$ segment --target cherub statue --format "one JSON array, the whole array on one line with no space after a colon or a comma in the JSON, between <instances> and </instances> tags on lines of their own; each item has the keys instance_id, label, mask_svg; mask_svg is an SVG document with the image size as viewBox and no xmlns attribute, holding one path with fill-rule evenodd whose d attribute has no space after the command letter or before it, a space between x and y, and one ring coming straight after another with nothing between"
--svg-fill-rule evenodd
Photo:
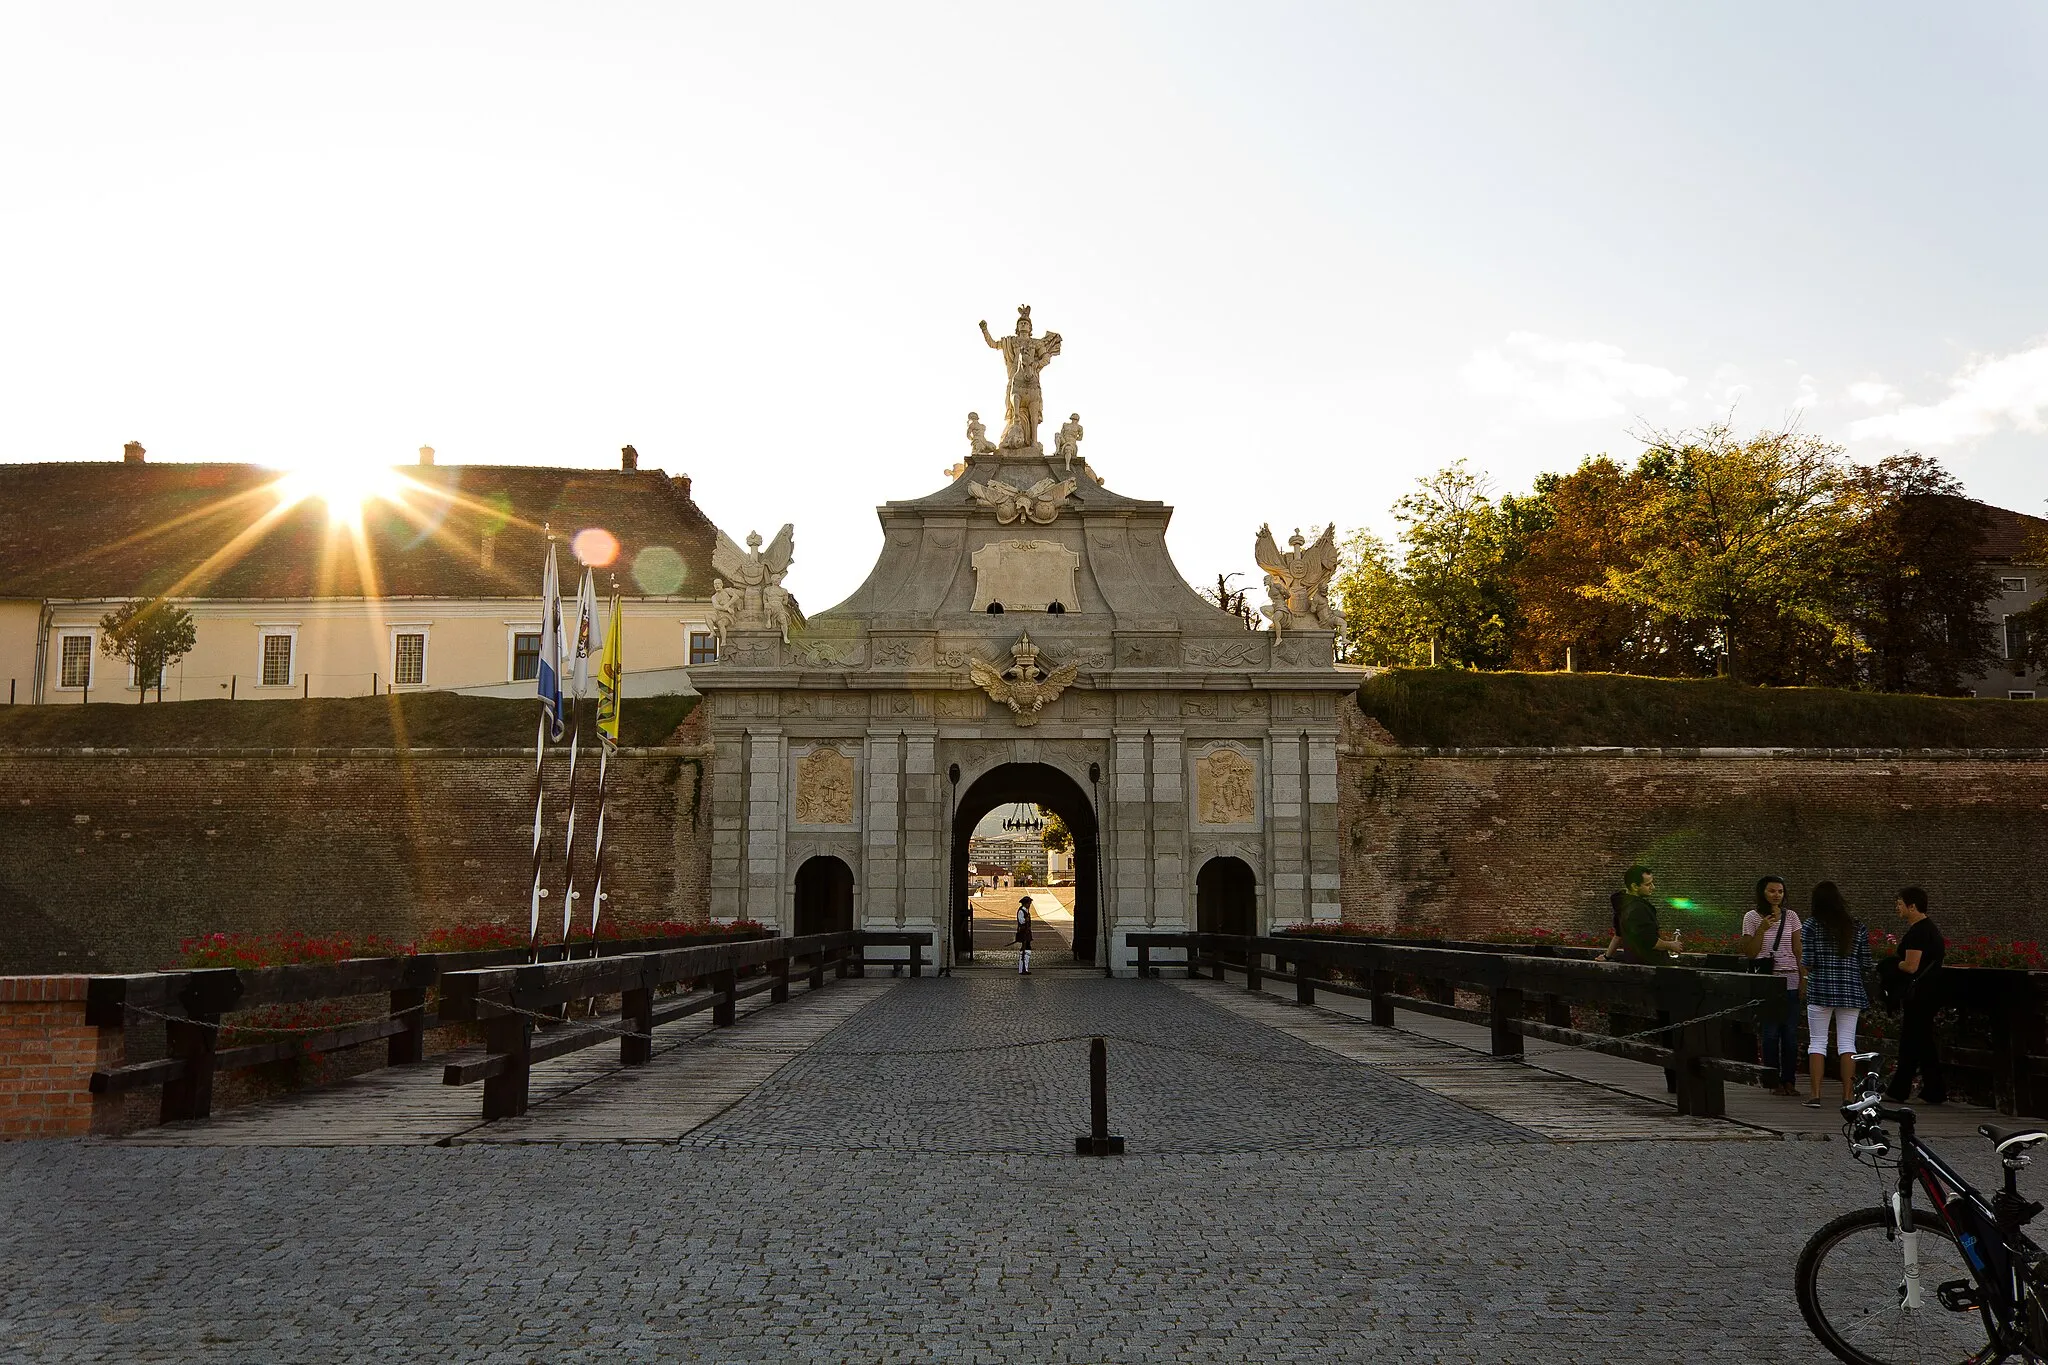
<instances>
[{"instance_id":1,"label":"cherub statue","mask_svg":"<svg viewBox=\"0 0 2048 1365\"><path fill-rule=\"evenodd\" d=\"M722 647L728 632L732 629L743 606L745 594L742 589L727 585L723 578L714 577L710 604L710 613L713 630Z\"/></svg>"},{"instance_id":2,"label":"cherub statue","mask_svg":"<svg viewBox=\"0 0 2048 1365\"><path fill-rule=\"evenodd\" d=\"M996 452L997 447L986 439L985 425L979 418L977 412L969 412L967 419L966 434L969 441L971 455L991 454Z\"/></svg>"},{"instance_id":3,"label":"cherub statue","mask_svg":"<svg viewBox=\"0 0 2048 1365\"><path fill-rule=\"evenodd\" d=\"M1287 628L1342 629L1343 617L1328 600L1327 587L1340 562L1332 523L1312 546L1308 544L1298 528L1290 538L1288 551L1280 551L1268 525L1262 525L1255 544L1255 561L1265 573L1264 583L1271 601L1261 609L1278 635Z\"/></svg>"},{"instance_id":4,"label":"cherub statue","mask_svg":"<svg viewBox=\"0 0 2048 1365\"><path fill-rule=\"evenodd\" d=\"M1060 427L1056 436L1055 457L1064 458L1064 470L1070 473L1078 454L1078 446L1084 435L1077 412L1070 414L1070 419Z\"/></svg>"}]
</instances>

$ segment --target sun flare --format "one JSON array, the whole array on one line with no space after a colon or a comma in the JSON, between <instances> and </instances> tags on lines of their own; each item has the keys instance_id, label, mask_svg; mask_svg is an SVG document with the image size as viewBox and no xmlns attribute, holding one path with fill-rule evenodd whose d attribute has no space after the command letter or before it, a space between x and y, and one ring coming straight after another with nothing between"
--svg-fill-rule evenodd
<instances>
[{"instance_id":1,"label":"sun flare","mask_svg":"<svg viewBox=\"0 0 2048 1365\"><path fill-rule=\"evenodd\" d=\"M282 506L288 506L316 497L327 505L330 524L360 530L365 507L373 501L401 501L408 481L393 468L336 461L289 470L274 485Z\"/></svg>"}]
</instances>

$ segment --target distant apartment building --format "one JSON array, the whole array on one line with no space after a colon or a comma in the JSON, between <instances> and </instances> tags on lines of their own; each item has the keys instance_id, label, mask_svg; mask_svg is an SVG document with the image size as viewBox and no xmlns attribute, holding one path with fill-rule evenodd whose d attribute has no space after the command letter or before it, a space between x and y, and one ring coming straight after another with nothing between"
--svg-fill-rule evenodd
<instances>
[{"instance_id":1,"label":"distant apartment building","mask_svg":"<svg viewBox=\"0 0 2048 1365\"><path fill-rule=\"evenodd\" d=\"M1013 876L1013 870L1020 862L1028 865L1031 873L1022 879L1024 884L1045 885L1048 865L1047 850L1034 838L988 837L977 836L969 839L969 859L972 864L999 867L1005 877Z\"/></svg>"},{"instance_id":2,"label":"distant apartment building","mask_svg":"<svg viewBox=\"0 0 2048 1365\"><path fill-rule=\"evenodd\" d=\"M19 703L139 700L146 681L102 650L102 618L127 601L163 596L187 609L195 620L196 644L162 679L163 699L268 699L442 690L519 695L532 687L539 660L541 574L550 536L556 541L563 593L573 600L585 559L595 567L597 593L622 595L628 695L691 691L686 669L716 659L709 604L714 526L692 501L689 478L640 468L629 447L617 469L436 465L425 449L420 462L363 482L360 506L270 468L244 464L151 464L133 443L122 461L0 465L0 693Z\"/></svg>"},{"instance_id":3,"label":"distant apartment building","mask_svg":"<svg viewBox=\"0 0 2048 1365\"><path fill-rule=\"evenodd\" d=\"M2023 627L2013 619L2048 594L2048 520L1992 506L1990 526L1980 548L1980 558L1998 578L2001 592L1987 608L1995 633L1997 647L2006 663L1966 682L1978 697L2040 699L2048 696L2039 669L2027 670L2016 660L2025 652Z\"/></svg>"}]
</instances>

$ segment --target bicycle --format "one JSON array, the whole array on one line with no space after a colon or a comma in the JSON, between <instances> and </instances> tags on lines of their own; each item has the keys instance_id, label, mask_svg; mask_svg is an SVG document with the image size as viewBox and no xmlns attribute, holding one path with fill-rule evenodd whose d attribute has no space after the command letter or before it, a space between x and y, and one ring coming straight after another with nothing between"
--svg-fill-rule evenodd
<instances>
[{"instance_id":1,"label":"bicycle","mask_svg":"<svg viewBox=\"0 0 2048 1365\"><path fill-rule=\"evenodd\" d=\"M1853 1365L1950 1365L2002 1361L2048 1362L2048 1256L2019 1230L2044 1207L2019 1195L2016 1175L2030 1164L2032 1147L2048 1142L2048 1126L1980 1126L1979 1132L1994 1144L2004 1172L2004 1188L1988 1200L1915 1134L1915 1110L1883 1101L1873 1053L1857 1053L1854 1060L1867 1067L1856 1098L1841 1109L1853 1159L1880 1171L1896 1166L1897 1186L1878 1205L1837 1217L1812 1235L1798 1259L1795 1280L1799 1307L1811 1331L1834 1356ZM1935 1216L1915 1215L1915 1184L1923 1190ZM1896 1149L1886 1129L1888 1122L1899 1129Z\"/></svg>"}]
</instances>

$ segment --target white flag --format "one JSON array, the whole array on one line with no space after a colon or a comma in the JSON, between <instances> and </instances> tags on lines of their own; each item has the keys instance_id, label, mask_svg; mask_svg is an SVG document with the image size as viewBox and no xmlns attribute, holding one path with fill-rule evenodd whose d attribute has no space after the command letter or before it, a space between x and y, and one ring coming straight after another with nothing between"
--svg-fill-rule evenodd
<instances>
[{"instance_id":1,"label":"white flag","mask_svg":"<svg viewBox=\"0 0 2048 1365\"><path fill-rule=\"evenodd\" d=\"M550 542L544 574L541 606L542 622L537 673L537 690L546 708L551 738L557 742L562 738L564 730L561 683L561 665L563 657L563 619L555 547Z\"/></svg>"},{"instance_id":2,"label":"white flag","mask_svg":"<svg viewBox=\"0 0 2048 1365\"><path fill-rule=\"evenodd\" d=\"M592 571L586 566L577 598L574 630L567 644L570 654L570 670L574 694L579 701L587 695L592 661L602 651L604 624L598 610Z\"/></svg>"}]
</instances>

